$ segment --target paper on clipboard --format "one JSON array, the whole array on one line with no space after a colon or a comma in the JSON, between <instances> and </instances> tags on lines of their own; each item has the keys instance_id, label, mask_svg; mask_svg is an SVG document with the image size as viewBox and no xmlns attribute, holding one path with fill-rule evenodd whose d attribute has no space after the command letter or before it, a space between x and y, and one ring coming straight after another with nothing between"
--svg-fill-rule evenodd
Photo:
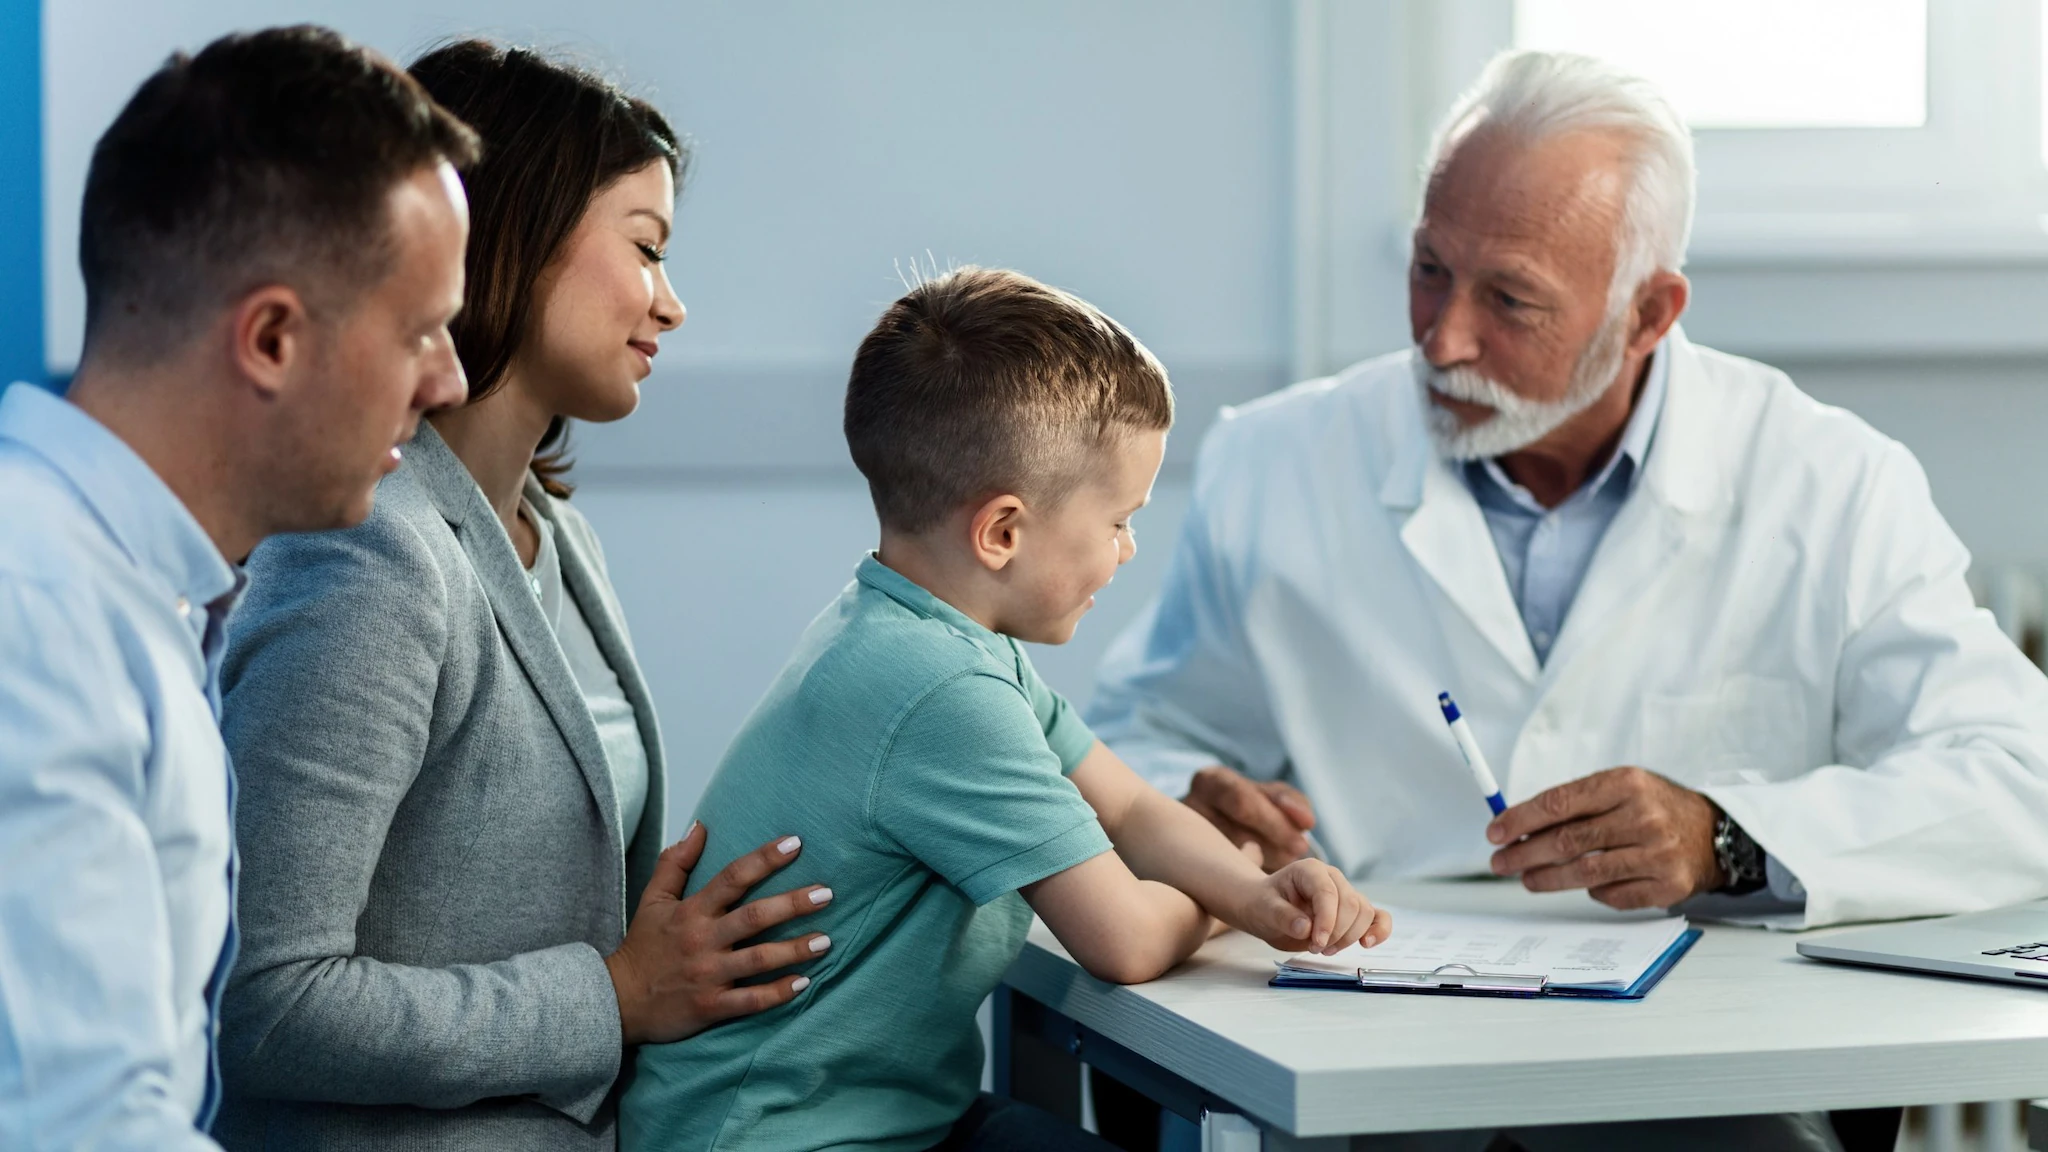
<instances>
[{"instance_id":1,"label":"paper on clipboard","mask_svg":"<svg viewBox=\"0 0 2048 1152\"><path fill-rule=\"evenodd\" d=\"M1354 981L1374 973L1405 974L1464 970L1476 975L1534 981L1553 987L1619 990L1631 987L1663 957L1689 928L1683 916L1640 920L1585 920L1444 913L1391 909L1395 930L1388 940L1370 950L1352 946L1332 956L1294 955L1280 965L1292 977L1328 976Z\"/></svg>"}]
</instances>

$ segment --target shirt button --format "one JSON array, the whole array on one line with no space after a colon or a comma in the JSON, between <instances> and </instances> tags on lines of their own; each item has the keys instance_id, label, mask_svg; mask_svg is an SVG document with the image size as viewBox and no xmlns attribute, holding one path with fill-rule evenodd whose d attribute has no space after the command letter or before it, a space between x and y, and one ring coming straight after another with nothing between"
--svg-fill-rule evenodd
<instances>
[{"instance_id":1,"label":"shirt button","mask_svg":"<svg viewBox=\"0 0 2048 1152\"><path fill-rule=\"evenodd\" d=\"M176 601L176 611L181 619L188 619L192 611L191 605L187 597L183 596L179 596Z\"/></svg>"},{"instance_id":2,"label":"shirt button","mask_svg":"<svg viewBox=\"0 0 2048 1152\"><path fill-rule=\"evenodd\" d=\"M1540 648L1548 648L1551 643L1553 638L1550 632L1539 631L1534 635L1533 639L1536 646Z\"/></svg>"}]
</instances>

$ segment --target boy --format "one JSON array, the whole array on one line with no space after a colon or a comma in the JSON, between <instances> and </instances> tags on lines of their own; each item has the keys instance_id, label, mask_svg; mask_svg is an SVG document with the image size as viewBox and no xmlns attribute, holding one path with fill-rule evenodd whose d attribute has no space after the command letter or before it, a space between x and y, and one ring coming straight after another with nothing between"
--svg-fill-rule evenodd
<instances>
[{"instance_id":1,"label":"boy","mask_svg":"<svg viewBox=\"0 0 2048 1152\"><path fill-rule=\"evenodd\" d=\"M1148 500L1173 412L1164 369L1127 331L1083 301L1012 272L965 268L916 287L887 311L857 352L847 392L844 429L881 519L881 548L860 564L853 584L818 618L728 751L698 810L715 834L694 876L710 877L748 846L793 829L801 835L811 901L831 904L809 946L824 958L808 974L788 976L793 1002L671 1045L642 1047L620 1119L626 1149L972 1148L999 1140L1030 1147L1107 1147L1048 1116L976 1094L983 1057L974 1012L1019 953L1034 910L1088 972L1119 983L1150 981L1187 957L1212 933L1211 915L1289 951L1381 942L1391 926L1329 865L1303 860L1268 877L1199 815L1140 781L1037 676L1017 640L1062 644L1134 547L1128 521Z\"/></svg>"}]
</instances>

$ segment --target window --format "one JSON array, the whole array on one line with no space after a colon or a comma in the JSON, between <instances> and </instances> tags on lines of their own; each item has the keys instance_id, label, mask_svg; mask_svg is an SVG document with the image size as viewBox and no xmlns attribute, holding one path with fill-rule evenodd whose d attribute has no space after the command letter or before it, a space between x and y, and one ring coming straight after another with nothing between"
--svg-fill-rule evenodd
<instances>
[{"instance_id":1,"label":"window","mask_svg":"<svg viewBox=\"0 0 2048 1152\"><path fill-rule=\"evenodd\" d=\"M1517 47L1587 52L1657 81L1682 116L1696 129L1833 128L1920 128L1927 115L1927 0L1540 0L1516 0L1513 32Z\"/></svg>"},{"instance_id":2,"label":"window","mask_svg":"<svg viewBox=\"0 0 2048 1152\"><path fill-rule=\"evenodd\" d=\"M1493 53L1509 45L1599 54L1657 82L1695 131L1700 177L1693 257L1700 263L1882 257L1887 260L2048 259L2048 119L2042 112L2048 101L2048 0L1445 0L1416 10L1435 52L1416 88L1416 103L1438 117Z\"/></svg>"}]
</instances>

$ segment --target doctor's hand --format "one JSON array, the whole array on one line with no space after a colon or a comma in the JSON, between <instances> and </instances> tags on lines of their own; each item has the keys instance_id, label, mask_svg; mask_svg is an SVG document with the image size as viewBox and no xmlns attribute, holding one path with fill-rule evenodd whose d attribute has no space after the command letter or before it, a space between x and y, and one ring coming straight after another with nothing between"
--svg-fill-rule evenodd
<instances>
[{"instance_id":1,"label":"doctor's hand","mask_svg":"<svg viewBox=\"0 0 2048 1152\"><path fill-rule=\"evenodd\" d=\"M1219 765L1202 769L1195 774L1183 802L1217 827L1233 844L1256 843L1262 852L1264 869L1270 873L1310 854L1306 833L1317 822L1312 805L1301 791L1279 781L1256 782L1233 770Z\"/></svg>"},{"instance_id":2,"label":"doctor's hand","mask_svg":"<svg viewBox=\"0 0 2048 1152\"><path fill-rule=\"evenodd\" d=\"M622 943L605 961L614 984L625 1045L678 1041L726 1019L755 1013L790 1001L810 983L808 977L788 974L766 982L740 982L816 959L831 945L829 938L819 933L737 947L768 929L822 909L833 898L830 888L814 885L740 904L750 889L797 858L802 843L794 835L767 844L733 861L701 890L685 899L683 891L706 846L707 830L697 822L684 837L661 853Z\"/></svg>"},{"instance_id":3,"label":"doctor's hand","mask_svg":"<svg viewBox=\"0 0 2048 1152\"><path fill-rule=\"evenodd\" d=\"M1619 767L1563 784L1506 810L1487 827L1488 840L1501 847L1492 855L1492 870L1500 876L1519 876L1528 891L1551 891L1585 888L1596 901L1621 909L1668 907L1726 883L1712 846L1716 809L1705 797L1640 767Z\"/></svg>"}]
</instances>

